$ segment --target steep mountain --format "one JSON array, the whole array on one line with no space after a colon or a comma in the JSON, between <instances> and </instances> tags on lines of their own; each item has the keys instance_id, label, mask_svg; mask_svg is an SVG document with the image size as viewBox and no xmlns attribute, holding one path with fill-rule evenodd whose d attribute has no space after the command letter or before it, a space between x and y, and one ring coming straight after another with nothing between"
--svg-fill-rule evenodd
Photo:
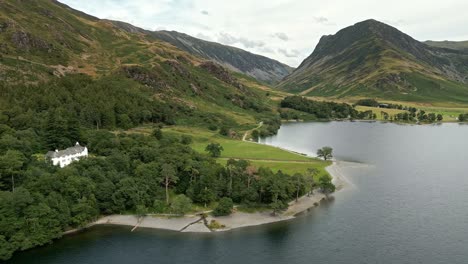
<instances>
[{"instance_id":1,"label":"steep mountain","mask_svg":"<svg viewBox=\"0 0 468 264\"><path fill-rule=\"evenodd\" d=\"M428 40L430 41L425 41L424 43L430 46L442 48L454 49L457 50L468 50L468 41L432 41Z\"/></svg>"},{"instance_id":2,"label":"steep mountain","mask_svg":"<svg viewBox=\"0 0 468 264\"><path fill-rule=\"evenodd\" d=\"M113 23L126 31L136 33L136 32L148 34L158 39L169 43L191 54L210 60L214 61L226 67L231 70L245 74L263 82L274 84L279 82L286 76L292 72L293 68L277 61L263 56L251 53L241 49L195 38L186 34L173 31L147 31L129 24L117 21L112 21Z\"/></svg>"},{"instance_id":3,"label":"steep mountain","mask_svg":"<svg viewBox=\"0 0 468 264\"><path fill-rule=\"evenodd\" d=\"M418 41L395 28L375 20L367 20L341 30L336 34L322 37L313 53L290 75L279 84L279 89L308 95L334 97L378 97L386 99L421 101L445 101L468 102L468 52L460 50L432 47Z\"/></svg>"},{"instance_id":4,"label":"steep mountain","mask_svg":"<svg viewBox=\"0 0 468 264\"><path fill-rule=\"evenodd\" d=\"M21 105L39 115L58 107L71 112L86 121L93 119L92 123L97 126L108 124L109 128L118 125L130 117L130 124L126 123L125 127L139 124L148 120L167 121L169 115L179 123L216 124L228 124L232 126L255 122L255 118L270 111L264 92L247 86L244 79L240 80L228 70L204 58L190 54L169 44L137 31L125 30L109 21L96 18L75 10L56 1L44 0L31 1L7 0L0 2L0 95L0 111ZM91 113L96 112L96 117L85 119L82 109L88 107ZM113 96L118 94L120 99L127 98L132 104L114 100ZM86 94L89 98L75 98ZM83 85L71 84L72 80ZM142 111L147 116L142 119ZM100 89L95 92L89 92L93 89ZM99 112L102 107L106 112ZM145 109L137 108L144 105ZM95 98L99 94L100 98Z\"/></svg>"}]
</instances>

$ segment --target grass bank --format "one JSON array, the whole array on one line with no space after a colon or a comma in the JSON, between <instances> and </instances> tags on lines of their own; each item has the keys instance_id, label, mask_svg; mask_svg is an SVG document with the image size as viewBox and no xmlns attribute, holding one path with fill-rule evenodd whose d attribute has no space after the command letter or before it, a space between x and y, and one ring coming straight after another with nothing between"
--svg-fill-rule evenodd
<instances>
[{"instance_id":1,"label":"grass bank","mask_svg":"<svg viewBox=\"0 0 468 264\"><path fill-rule=\"evenodd\" d=\"M220 158L217 159L220 164L225 164L229 158L238 159L244 159L250 161L252 165L259 167L267 167L275 171L280 170L288 174L301 173L305 173L310 168L316 168L321 172L319 175L326 173L325 168L331 164L331 162L327 162L317 159L271 146L259 144L252 142L237 140L222 136L215 132L199 128L189 127L175 126L162 129L164 133L180 135L187 135L192 136L193 140L191 147L195 150L201 153L205 153L205 147L211 143L220 143L224 149Z\"/></svg>"}]
</instances>

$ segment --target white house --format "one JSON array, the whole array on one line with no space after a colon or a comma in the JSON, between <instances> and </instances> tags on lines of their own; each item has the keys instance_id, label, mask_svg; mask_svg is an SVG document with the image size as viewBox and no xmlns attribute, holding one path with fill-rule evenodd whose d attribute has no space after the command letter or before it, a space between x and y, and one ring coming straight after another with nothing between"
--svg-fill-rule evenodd
<instances>
[{"instance_id":1,"label":"white house","mask_svg":"<svg viewBox=\"0 0 468 264\"><path fill-rule=\"evenodd\" d=\"M46 155L46 159L50 160L54 166L59 166L62 168L69 165L70 164L75 161L77 161L82 158L88 156L88 151L87 147L83 147L77 142L75 146L62 150L49 151Z\"/></svg>"}]
</instances>

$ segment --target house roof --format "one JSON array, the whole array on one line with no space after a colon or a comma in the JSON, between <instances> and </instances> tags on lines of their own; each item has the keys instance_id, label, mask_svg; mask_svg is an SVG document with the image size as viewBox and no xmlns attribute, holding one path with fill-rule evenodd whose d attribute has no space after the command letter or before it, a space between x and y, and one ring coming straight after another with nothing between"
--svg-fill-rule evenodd
<instances>
[{"instance_id":1,"label":"house roof","mask_svg":"<svg viewBox=\"0 0 468 264\"><path fill-rule=\"evenodd\" d=\"M77 141L77 143L74 147L66 148L68 149L57 151L59 150L53 151L51 151L47 152L46 157L47 158L58 158L73 155L83 152L86 148L86 147L81 146Z\"/></svg>"}]
</instances>

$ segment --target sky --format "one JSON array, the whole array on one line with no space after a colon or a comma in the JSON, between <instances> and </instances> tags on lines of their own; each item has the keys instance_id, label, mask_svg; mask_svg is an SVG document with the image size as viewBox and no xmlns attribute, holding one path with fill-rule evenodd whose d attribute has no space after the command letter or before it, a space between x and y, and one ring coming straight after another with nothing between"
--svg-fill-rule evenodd
<instances>
[{"instance_id":1,"label":"sky","mask_svg":"<svg viewBox=\"0 0 468 264\"><path fill-rule=\"evenodd\" d=\"M123 21L148 30L175 30L206 40L233 46L280 61L291 66L296 67L312 53L321 36L333 34L343 28L364 20L372 18L391 25L419 40L468 40L468 0L385 0L267 0L113 0L58 0L69 6L99 18Z\"/></svg>"}]
</instances>

